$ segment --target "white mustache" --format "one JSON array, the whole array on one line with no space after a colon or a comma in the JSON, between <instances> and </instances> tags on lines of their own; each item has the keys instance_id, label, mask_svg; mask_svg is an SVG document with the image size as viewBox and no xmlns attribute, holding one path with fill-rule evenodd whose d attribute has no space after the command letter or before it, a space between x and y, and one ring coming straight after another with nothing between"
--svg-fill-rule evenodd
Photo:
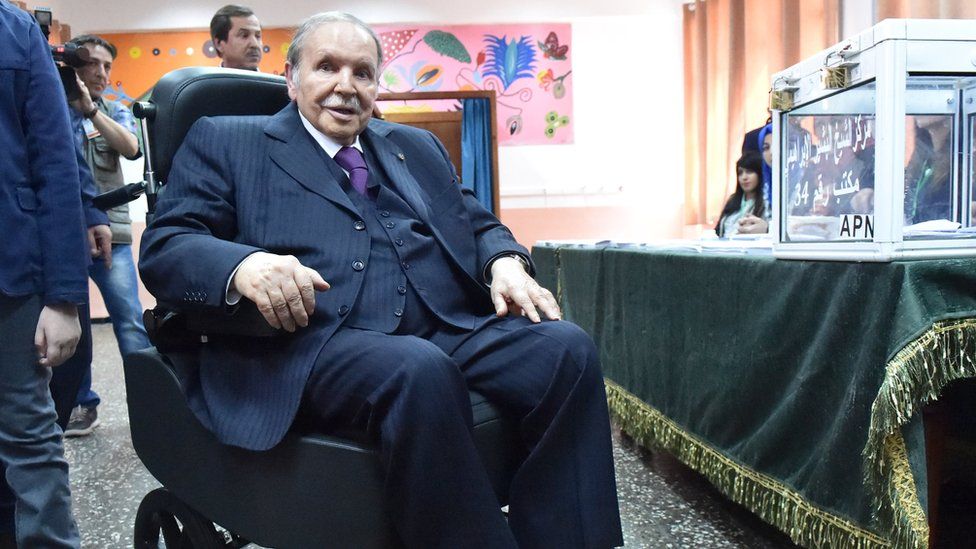
<instances>
[{"instance_id":1,"label":"white mustache","mask_svg":"<svg viewBox=\"0 0 976 549\"><path fill-rule=\"evenodd\" d=\"M331 94L319 104L322 108L342 108L351 110L358 114L361 112L362 108L358 98L356 95L344 97L338 94Z\"/></svg>"}]
</instances>

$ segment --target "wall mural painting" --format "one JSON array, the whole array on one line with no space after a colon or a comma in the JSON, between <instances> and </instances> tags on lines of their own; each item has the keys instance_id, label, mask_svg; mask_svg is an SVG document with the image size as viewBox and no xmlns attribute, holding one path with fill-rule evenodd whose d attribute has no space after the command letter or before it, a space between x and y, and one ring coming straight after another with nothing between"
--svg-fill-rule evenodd
<instances>
[{"instance_id":1,"label":"wall mural painting","mask_svg":"<svg viewBox=\"0 0 976 549\"><path fill-rule=\"evenodd\" d=\"M499 145L552 144L573 143L570 47L571 24L556 24L468 25L378 25L374 27L381 39L384 59L380 81L381 92L447 91L464 90L495 90ZM442 106L384 105L384 110L442 110Z\"/></svg>"},{"instance_id":2,"label":"wall mural painting","mask_svg":"<svg viewBox=\"0 0 976 549\"><path fill-rule=\"evenodd\" d=\"M499 145L560 144L573 142L572 109L571 24L467 25L378 25L374 27L381 39L384 55L380 84L380 92L495 90ZM114 64L110 88L105 93L107 98L120 100L127 104L145 96L158 79L171 70L189 66L217 66L219 61L207 31L160 32L103 34L104 38L114 44L120 52ZM264 53L260 71L276 74L282 73L293 29L263 29ZM441 110L460 107L443 101L426 104L396 105L391 102L382 105L383 110Z\"/></svg>"}]
</instances>

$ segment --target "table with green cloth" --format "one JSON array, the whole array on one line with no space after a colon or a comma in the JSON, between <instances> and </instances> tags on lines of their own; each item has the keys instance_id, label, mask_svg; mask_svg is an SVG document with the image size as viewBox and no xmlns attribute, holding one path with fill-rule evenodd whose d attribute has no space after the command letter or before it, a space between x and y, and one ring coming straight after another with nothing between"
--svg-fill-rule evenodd
<instances>
[{"instance_id":1,"label":"table with green cloth","mask_svg":"<svg viewBox=\"0 0 976 549\"><path fill-rule=\"evenodd\" d=\"M718 489L806 547L926 547L928 543L925 446L920 407L937 397L950 380L976 376L976 259L968 258L880 263L857 263L778 260L767 254L700 253L634 246L542 244L532 250L539 282L555 292L565 316L592 335L600 349L612 415L619 426L643 446L663 449L708 478Z\"/></svg>"}]
</instances>

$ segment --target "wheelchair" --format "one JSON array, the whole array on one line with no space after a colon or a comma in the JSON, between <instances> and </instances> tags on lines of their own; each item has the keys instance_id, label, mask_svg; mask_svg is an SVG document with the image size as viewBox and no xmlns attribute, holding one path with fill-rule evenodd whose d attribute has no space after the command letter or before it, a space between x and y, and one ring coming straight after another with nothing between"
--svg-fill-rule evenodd
<instances>
[{"instance_id":1,"label":"wheelchair","mask_svg":"<svg viewBox=\"0 0 976 549\"><path fill-rule=\"evenodd\" d=\"M251 334L255 337L267 336L268 327L254 309L235 318L194 318L161 306L146 312L146 328L155 347L129 355L123 360L132 443L140 459L162 486L146 495L138 508L134 529L134 546L140 548L169 547L196 548L241 547L253 543L268 547L299 548L357 547L362 549L401 547L383 496L380 462L374 446L355 433L329 435L293 428L279 445L267 451L257 452L221 444L197 419L187 404L182 380L184 373L198 367L198 351L209 333ZM289 103L284 77L230 69L193 67L170 72L157 83L148 102L136 103L133 110L142 123L146 173L144 185L152 214L157 192L162 191L174 155L191 125L202 116L273 114ZM475 441L501 505L507 504L508 488L520 459L517 428L481 395L471 392Z\"/></svg>"}]
</instances>

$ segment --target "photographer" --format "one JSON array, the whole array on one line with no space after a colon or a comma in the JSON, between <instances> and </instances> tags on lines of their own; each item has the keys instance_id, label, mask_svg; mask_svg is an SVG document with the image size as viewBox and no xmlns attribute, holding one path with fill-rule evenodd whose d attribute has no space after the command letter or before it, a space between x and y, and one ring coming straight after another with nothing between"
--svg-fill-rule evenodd
<instances>
[{"instance_id":1,"label":"photographer","mask_svg":"<svg viewBox=\"0 0 976 549\"><path fill-rule=\"evenodd\" d=\"M81 35L70 42L88 51L88 62L76 70L81 97L71 102L71 117L77 140L100 194L117 189L125 185L120 156L133 159L140 155L136 133L136 125L131 111L119 102L106 99L103 95L109 87L112 65L117 53L115 46L97 36ZM128 203L108 210L111 227L111 255L95 261L89 269L89 274L99 288L111 319L121 354L125 355L150 345L141 318L142 310L138 295L138 285L131 247L132 235ZM91 388L91 367L89 362L65 436L80 436L89 434L98 424L97 409L100 399Z\"/></svg>"},{"instance_id":2,"label":"photographer","mask_svg":"<svg viewBox=\"0 0 976 549\"><path fill-rule=\"evenodd\" d=\"M65 95L46 40L37 24L23 11L0 0L0 49L4 57L0 69L0 151L0 229L5 237L0 253L0 471L0 547L79 547L80 540L72 514L66 463L54 405L48 387L52 367L60 365L74 353L80 334L78 306L87 302L85 219L91 227L107 222L99 212L82 213L79 163L76 151L72 145ZM94 188L83 194L90 199Z\"/></svg>"}]
</instances>

